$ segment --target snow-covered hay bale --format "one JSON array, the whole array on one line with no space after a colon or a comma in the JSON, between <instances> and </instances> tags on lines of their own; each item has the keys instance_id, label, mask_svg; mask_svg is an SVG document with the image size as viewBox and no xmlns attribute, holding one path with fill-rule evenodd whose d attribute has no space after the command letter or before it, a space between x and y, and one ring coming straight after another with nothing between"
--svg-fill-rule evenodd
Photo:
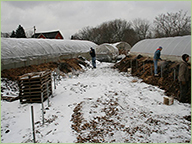
<instances>
[{"instance_id":1,"label":"snow-covered hay bale","mask_svg":"<svg viewBox=\"0 0 192 144\"><path fill-rule=\"evenodd\" d=\"M36 64L36 65L47 62L53 61L57 61L60 59L75 58L81 55L86 57L90 56L88 54L91 47L95 48L97 45L94 43L89 41L71 40L65 40L45 39L26 39L6 38L2 38L1 41L1 63L2 69L16 68L19 67L32 65Z\"/></svg>"},{"instance_id":2,"label":"snow-covered hay bale","mask_svg":"<svg viewBox=\"0 0 192 144\"><path fill-rule=\"evenodd\" d=\"M114 46L110 44L105 43L105 44L100 45L95 49L96 51L97 60L101 61L110 62L116 59L116 58L119 54L118 48L117 48Z\"/></svg>"}]
</instances>

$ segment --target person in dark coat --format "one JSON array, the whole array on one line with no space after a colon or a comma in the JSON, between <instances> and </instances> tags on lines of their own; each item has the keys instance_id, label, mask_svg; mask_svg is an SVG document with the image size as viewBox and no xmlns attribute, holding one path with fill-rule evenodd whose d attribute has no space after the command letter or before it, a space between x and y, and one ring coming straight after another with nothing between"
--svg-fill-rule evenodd
<instances>
[{"instance_id":1,"label":"person in dark coat","mask_svg":"<svg viewBox=\"0 0 192 144\"><path fill-rule=\"evenodd\" d=\"M186 96L187 93L189 89L189 72L188 65L187 63L189 59L189 55L187 54L183 54L182 57L182 61L179 66L179 73L178 77L180 88L180 92L179 101L181 102L185 102L187 97Z\"/></svg>"},{"instance_id":2,"label":"person in dark coat","mask_svg":"<svg viewBox=\"0 0 192 144\"><path fill-rule=\"evenodd\" d=\"M161 46L155 51L153 60L154 62L154 75L157 76L158 76L157 67L158 60L163 60L160 58L161 54L162 47Z\"/></svg>"},{"instance_id":3,"label":"person in dark coat","mask_svg":"<svg viewBox=\"0 0 192 144\"><path fill-rule=\"evenodd\" d=\"M90 50L91 48L90 53L90 54L92 58L92 62L93 68L96 68L96 55L95 51L91 46Z\"/></svg>"}]
</instances>

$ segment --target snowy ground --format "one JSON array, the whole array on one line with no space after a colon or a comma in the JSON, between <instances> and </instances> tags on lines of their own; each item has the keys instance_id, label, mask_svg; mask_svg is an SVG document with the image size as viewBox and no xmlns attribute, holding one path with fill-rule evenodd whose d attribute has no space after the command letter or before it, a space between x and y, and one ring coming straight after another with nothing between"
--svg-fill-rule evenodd
<instances>
[{"instance_id":1,"label":"snowy ground","mask_svg":"<svg viewBox=\"0 0 192 144\"><path fill-rule=\"evenodd\" d=\"M44 102L45 112L45 122L43 126L42 121L42 117L41 104L21 104L17 101L11 102L1 101L1 143L29 143L33 142L33 138L31 118L31 106L34 106L35 120L36 142L41 143L68 143L81 142L128 143L148 143L180 143L191 142L191 122L187 120L183 117L191 115L191 105L182 103L175 100L173 105L169 106L163 104L164 91L157 87L146 84L140 80L125 73L121 73L108 67L113 64L105 63L98 63L97 69L89 69L77 76L74 76L62 79L55 90L53 88L53 96L50 100L50 107L48 107L47 101ZM9 90L3 94L17 95L18 91L14 92Z\"/></svg>"}]
</instances>

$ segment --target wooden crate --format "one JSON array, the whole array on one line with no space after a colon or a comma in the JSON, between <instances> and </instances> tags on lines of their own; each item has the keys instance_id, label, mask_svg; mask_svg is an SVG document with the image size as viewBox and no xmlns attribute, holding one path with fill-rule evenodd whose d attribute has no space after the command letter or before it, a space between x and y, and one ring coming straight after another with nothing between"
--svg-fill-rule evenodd
<instances>
[{"instance_id":1,"label":"wooden crate","mask_svg":"<svg viewBox=\"0 0 192 144\"><path fill-rule=\"evenodd\" d=\"M174 102L174 97L163 97L164 99L163 103L166 105L172 105Z\"/></svg>"},{"instance_id":2,"label":"wooden crate","mask_svg":"<svg viewBox=\"0 0 192 144\"><path fill-rule=\"evenodd\" d=\"M19 77L19 92L20 102L23 103L41 103L41 93L43 96L43 101L45 101L48 97L52 95L52 86L51 71L47 70L47 71L38 72L30 73L25 74Z\"/></svg>"}]
</instances>

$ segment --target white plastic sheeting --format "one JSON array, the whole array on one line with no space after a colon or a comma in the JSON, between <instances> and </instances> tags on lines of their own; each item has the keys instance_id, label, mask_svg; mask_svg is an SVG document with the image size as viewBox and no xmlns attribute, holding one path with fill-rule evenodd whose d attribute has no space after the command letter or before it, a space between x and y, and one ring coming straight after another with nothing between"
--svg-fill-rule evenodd
<instances>
[{"instance_id":1,"label":"white plastic sheeting","mask_svg":"<svg viewBox=\"0 0 192 144\"><path fill-rule=\"evenodd\" d=\"M36 59L40 60L44 58L49 59L54 59L59 57L63 55L69 55L85 53L89 52L90 48L91 47L95 48L97 46L95 43L88 41L70 40L40 39L26 39L6 38L2 38L1 41L1 65L5 65L13 63L17 63L25 61L31 61Z\"/></svg>"},{"instance_id":2,"label":"white plastic sheeting","mask_svg":"<svg viewBox=\"0 0 192 144\"><path fill-rule=\"evenodd\" d=\"M125 53L126 54L130 51L131 47L127 42L117 42L119 43L114 43L113 45L118 48L120 54L121 53Z\"/></svg>"},{"instance_id":3,"label":"white plastic sheeting","mask_svg":"<svg viewBox=\"0 0 192 144\"><path fill-rule=\"evenodd\" d=\"M97 59L101 61L111 61L115 59L119 54L118 48L111 44L103 43L105 44L102 44L97 47L96 46L95 52L96 50Z\"/></svg>"},{"instance_id":4,"label":"white plastic sheeting","mask_svg":"<svg viewBox=\"0 0 192 144\"><path fill-rule=\"evenodd\" d=\"M161 52L162 57L169 59L169 58L173 59L175 56L175 58L180 57L185 53L191 56L191 35L188 36L176 37L163 38L151 39L146 39L139 42L134 45L130 51L131 54L138 54L138 53L142 55L142 54L146 55L147 54L149 56L153 56L154 53L159 46L162 46L163 48L163 50Z\"/></svg>"}]
</instances>

